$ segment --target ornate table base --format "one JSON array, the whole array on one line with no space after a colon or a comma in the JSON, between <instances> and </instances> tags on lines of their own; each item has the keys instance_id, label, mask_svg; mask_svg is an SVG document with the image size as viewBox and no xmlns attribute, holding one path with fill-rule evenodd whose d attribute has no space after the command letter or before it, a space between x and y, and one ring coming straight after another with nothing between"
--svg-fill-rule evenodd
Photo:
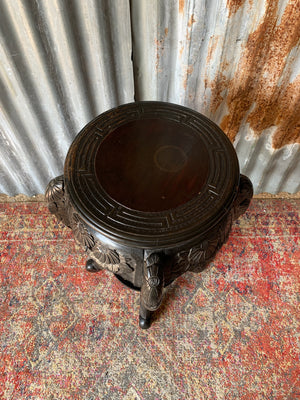
<instances>
[{"instance_id":1,"label":"ornate table base","mask_svg":"<svg viewBox=\"0 0 300 400\"><path fill-rule=\"evenodd\" d=\"M175 246L171 249L162 249L153 251L133 248L118 244L114 247L112 243L104 243L102 237L92 228L83 222L82 218L74 208L65 189L64 175L51 180L46 190L46 197L49 209L62 222L73 231L76 241L84 247L87 254L86 270L93 272L105 269L113 273L124 283L129 287L140 291L140 311L139 322L141 328L149 328L151 320L151 314L160 307L163 296L163 289L179 276L188 271L199 273L211 262L220 248L227 240L233 222L246 211L250 203L253 193L251 181L245 175L240 175L238 191L234 201L224 217L192 247L187 249Z\"/></svg>"}]
</instances>

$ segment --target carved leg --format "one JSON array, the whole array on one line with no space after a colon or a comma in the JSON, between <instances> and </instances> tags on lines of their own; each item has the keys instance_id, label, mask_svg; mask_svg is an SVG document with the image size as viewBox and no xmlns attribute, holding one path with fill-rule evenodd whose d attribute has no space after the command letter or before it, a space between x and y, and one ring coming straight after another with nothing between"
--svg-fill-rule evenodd
<instances>
[{"instance_id":1,"label":"carved leg","mask_svg":"<svg viewBox=\"0 0 300 400\"><path fill-rule=\"evenodd\" d=\"M151 317L152 311L149 310L144 307L143 304L140 304L139 324L140 328L147 329L150 327L151 323Z\"/></svg>"},{"instance_id":2,"label":"carved leg","mask_svg":"<svg viewBox=\"0 0 300 400\"><path fill-rule=\"evenodd\" d=\"M150 319L152 312L159 308L162 300L164 281L163 269L161 263L159 255L153 252L146 260L144 264L143 277L143 283L141 288L140 301L140 327L144 329L148 328L151 322Z\"/></svg>"},{"instance_id":3,"label":"carved leg","mask_svg":"<svg viewBox=\"0 0 300 400\"><path fill-rule=\"evenodd\" d=\"M96 263L96 261L92 259L88 259L86 262L86 270L90 272L97 272L102 269L98 263Z\"/></svg>"}]
</instances>

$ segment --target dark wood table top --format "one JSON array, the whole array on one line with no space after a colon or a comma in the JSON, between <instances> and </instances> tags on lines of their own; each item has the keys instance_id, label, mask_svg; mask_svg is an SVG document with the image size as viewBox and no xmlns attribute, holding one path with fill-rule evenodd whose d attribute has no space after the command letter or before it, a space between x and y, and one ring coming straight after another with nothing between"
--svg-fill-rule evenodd
<instances>
[{"instance_id":1,"label":"dark wood table top","mask_svg":"<svg viewBox=\"0 0 300 400\"><path fill-rule=\"evenodd\" d=\"M202 115L185 107L163 102L137 102L121 106L102 114L88 124L77 136L71 146L66 159L64 172L66 188L73 205L87 224L107 238L117 243L147 249L171 248L186 243L191 244L218 222L226 213L235 198L239 180L239 168L235 150L226 136L217 125Z\"/></svg>"},{"instance_id":2,"label":"dark wood table top","mask_svg":"<svg viewBox=\"0 0 300 400\"><path fill-rule=\"evenodd\" d=\"M158 212L175 208L189 201L200 192L207 179L209 164L208 152L200 136L196 134L194 130L178 123L157 118L134 120L120 126L108 135L98 148L95 161L96 173L99 182L110 196L121 204L135 210L150 212Z\"/></svg>"}]
</instances>

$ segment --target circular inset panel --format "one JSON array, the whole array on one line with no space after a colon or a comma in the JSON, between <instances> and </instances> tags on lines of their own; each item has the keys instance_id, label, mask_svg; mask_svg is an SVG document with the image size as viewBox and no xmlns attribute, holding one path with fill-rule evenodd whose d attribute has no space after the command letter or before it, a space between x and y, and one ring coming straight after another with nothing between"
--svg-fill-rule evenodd
<instances>
[{"instance_id":1,"label":"circular inset panel","mask_svg":"<svg viewBox=\"0 0 300 400\"><path fill-rule=\"evenodd\" d=\"M98 148L95 159L95 169L97 178L100 184L109 195L120 204L132 209L147 212L158 212L175 208L189 201L200 192L207 178L209 161L208 152L200 136L191 129L174 122L157 119L145 119L126 123L109 133Z\"/></svg>"},{"instance_id":2,"label":"circular inset panel","mask_svg":"<svg viewBox=\"0 0 300 400\"><path fill-rule=\"evenodd\" d=\"M154 160L157 167L162 171L169 173L173 173L178 172L183 169L187 162L189 157L180 147L172 145L166 145L158 148L154 155Z\"/></svg>"}]
</instances>

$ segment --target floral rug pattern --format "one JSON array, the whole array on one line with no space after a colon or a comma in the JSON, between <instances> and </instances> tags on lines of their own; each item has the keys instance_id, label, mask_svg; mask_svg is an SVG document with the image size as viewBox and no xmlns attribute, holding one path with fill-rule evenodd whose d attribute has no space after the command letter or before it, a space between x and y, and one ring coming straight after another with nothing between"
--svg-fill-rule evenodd
<instances>
[{"instance_id":1,"label":"floral rug pattern","mask_svg":"<svg viewBox=\"0 0 300 400\"><path fill-rule=\"evenodd\" d=\"M299 216L300 200L255 199L247 212L234 225L228 241L223 247L209 268L199 275L187 273L167 288L163 304L149 330L142 331L138 326L139 294L123 286L113 275L103 271L96 274L87 273L84 266L86 258L84 251L75 243L72 232L59 224L43 202L0 203L0 398L18 400L37 399L108 400L202 399L273 400L300 399L299 332L299 283L300 279Z\"/></svg>"}]
</instances>

